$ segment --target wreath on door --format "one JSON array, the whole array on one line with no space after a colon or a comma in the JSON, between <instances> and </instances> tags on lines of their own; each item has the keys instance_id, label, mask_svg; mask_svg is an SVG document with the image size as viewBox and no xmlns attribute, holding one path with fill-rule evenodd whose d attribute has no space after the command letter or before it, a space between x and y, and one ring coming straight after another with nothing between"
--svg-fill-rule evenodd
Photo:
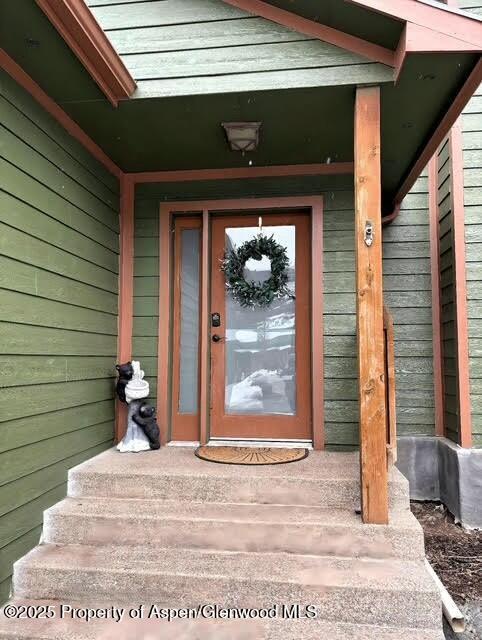
<instances>
[{"instance_id":1,"label":"wreath on door","mask_svg":"<svg viewBox=\"0 0 482 640\"><path fill-rule=\"evenodd\" d=\"M267 307L276 299L284 298L292 295L287 285L288 281L287 269L289 265L289 260L286 248L276 242L273 236L269 237L260 233L257 237L243 243L239 248L235 248L228 251L221 262L221 269L225 275L226 287L233 297L242 307L249 308L258 307L262 308ZM259 261L265 255L271 262L271 276L261 283L246 279L244 273L246 262L251 259Z\"/></svg>"}]
</instances>

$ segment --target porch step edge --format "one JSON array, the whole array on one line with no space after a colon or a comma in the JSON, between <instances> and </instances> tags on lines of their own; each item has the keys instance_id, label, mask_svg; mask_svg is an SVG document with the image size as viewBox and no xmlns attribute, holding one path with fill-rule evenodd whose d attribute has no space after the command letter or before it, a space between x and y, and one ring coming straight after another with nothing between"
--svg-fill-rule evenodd
<instances>
[{"instance_id":1,"label":"porch step edge","mask_svg":"<svg viewBox=\"0 0 482 640\"><path fill-rule=\"evenodd\" d=\"M204 640L244 640L248 637L259 640L277 640L281 637L288 637L292 640L318 640L323 637L332 640L394 640L443 640L442 632L434 629L426 628L393 627L359 624L335 623L320 619L289 620L279 619L263 621L227 621L217 620L213 622L206 620L168 622L151 618L140 621L126 619L126 612L121 622L97 619L95 623L60 618L60 603L52 600L10 600L7 605L41 606L52 607L56 616L49 621L8 619L0 613L0 640L107 640L114 628L116 640L130 640L142 633L152 633L156 638L161 631L163 640L178 640L185 637L191 637L192 633L202 631ZM98 603L86 602L68 603L74 608L99 608Z\"/></svg>"},{"instance_id":2,"label":"porch step edge","mask_svg":"<svg viewBox=\"0 0 482 640\"><path fill-rule=\"evenodd\" d=\"M149 546L255 552L281 552L317 555L331 555L380 558L397 557L420 559L424 557L423 530L409 510L391 513L392 524L384 526L363 524L359 516L349 511L306 506L258 505L223 503L185 503L129 499L81 499L67 498L45 512L43 541L47 543L100 545L111 543L113 531L121 532L123 545L138 545L140 540L149 540Z\"/></svg>"}]
</instances>

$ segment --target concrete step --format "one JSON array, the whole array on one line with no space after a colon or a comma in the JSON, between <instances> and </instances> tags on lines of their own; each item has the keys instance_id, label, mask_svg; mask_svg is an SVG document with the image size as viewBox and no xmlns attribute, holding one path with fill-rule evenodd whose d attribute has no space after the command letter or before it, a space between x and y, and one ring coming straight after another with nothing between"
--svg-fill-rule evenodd
<instances>
[{"instance_id":1,"label":"concrete step","mask_svg":"<svg viewBox=\"0 0 482 640\"><path fill-rule=\"evenodd\" d=\"M360 499L358 455L350 453L311 452L303 461L284 465L273 465L260 467L216 464L204 461L196 457L192 448L164 447L157 451L142 452L135 454L120 454L113 448L71 470L69 474L68 496L73 497L97 497L155 499L194 502L214 502L305 505L346 508L352 510L359 506ZM390 500L392 509L409 509L408 482L394 466L389 473Z\"/></svg>"},{"instance_id":2,"label":"concrete step","mask_svg":"<svg viewBox=\"0 0 482 640\"><path fill-rule=\"evenodd\" d=\"M430 629L398 628L391 628L361 624L337 624L317 619L291 620L287 619L259 620L254 621L244 620L214 621L206 620L166 621L148 618L149 610L145 610L142 620L129 620L127 609L119 623L111 618L106 620L98 619L87 622L81 619L72 619L69 613L60 609L60 604L55 601L12 601L8 604L38 607L49 606L56 616L48 620L43 619L27 620L8 620L0 612L0 640L113 640L180 640L191 640L199 638L206 640L279 640L283 638L293 640L443 640L442 632ZM97 609L99 605L90 603L70 604L71 607Z\"/></svg>"},{"instance_id":3,"label":"concrete step","mask_svg":"<svg viewBox=\"0 0 482 640\"><path fill-rule=\"evenodd\" d=\"M389 557L420 559L424 557L423 531L410 510L392 513L390 526L363 525L359 516L352 511L311 506L219 503L192 503L171 501L111 498L68 498L45 511L43 539L45 543L100 545L111 544L114 538L121 540L123 545L145 545L170 548L199 548L234 551L274 552L380 558Z\"/></svg>"},{"instance_id":4,"label":"concrete step","mask_svg":"<svg viewBox=\"0 0 482 640\"><path fill-rule=\"evenodd\" d=\"M42 544L16 563L14 570L14 592L17 599L52 599L67 603L89 599L101 605L113 601L120 604L155 604L168 607L195 607L201 604L218 603L225 607L269 607L276 603L287 604L315 605L319 618L345 623L383 624L387 626L409 626L437 630L440 626L441 607L438 592L422 561L378 560L270 553L215 552L202 550L171 549L143 546L99 546ZM118 538L118 532L113 531L113 538Z\"/></svg>"}]
</instances>

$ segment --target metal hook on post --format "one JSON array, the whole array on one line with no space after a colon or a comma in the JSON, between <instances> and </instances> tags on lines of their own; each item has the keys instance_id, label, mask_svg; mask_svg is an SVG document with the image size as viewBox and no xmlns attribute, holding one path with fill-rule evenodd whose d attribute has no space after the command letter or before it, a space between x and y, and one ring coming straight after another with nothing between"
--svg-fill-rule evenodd
<instances>
[{"instance_id":1,"label":"metal hook on post","mask_svg":"<svg viewBox=\"0 0 482 640\"><path fill-rule=\"evenodd\" d=\"M373 243L374 239L374 235L373 224L372 222L368 220L365 224L364 240L366 245L369 247L371 247Z\"/></svg>"}]
</instances>

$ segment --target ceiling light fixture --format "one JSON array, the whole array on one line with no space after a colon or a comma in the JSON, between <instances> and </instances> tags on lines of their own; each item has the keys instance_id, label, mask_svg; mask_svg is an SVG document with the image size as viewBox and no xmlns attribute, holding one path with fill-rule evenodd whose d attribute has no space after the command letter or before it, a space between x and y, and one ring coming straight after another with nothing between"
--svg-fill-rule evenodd
<instances>
[{"instance_id":1,"label":"ceiling light fixture","mask_svg":"<svg viewBox=\"0 0 482 640\"><path fill-rule=\"evenodd\" d=\"M261 126L261 122L226 122L221 124L225 131L228 142L230 146L231 150L244 152L256 150L259 142L259 131Z\"/></svg>"}]
</instances>

